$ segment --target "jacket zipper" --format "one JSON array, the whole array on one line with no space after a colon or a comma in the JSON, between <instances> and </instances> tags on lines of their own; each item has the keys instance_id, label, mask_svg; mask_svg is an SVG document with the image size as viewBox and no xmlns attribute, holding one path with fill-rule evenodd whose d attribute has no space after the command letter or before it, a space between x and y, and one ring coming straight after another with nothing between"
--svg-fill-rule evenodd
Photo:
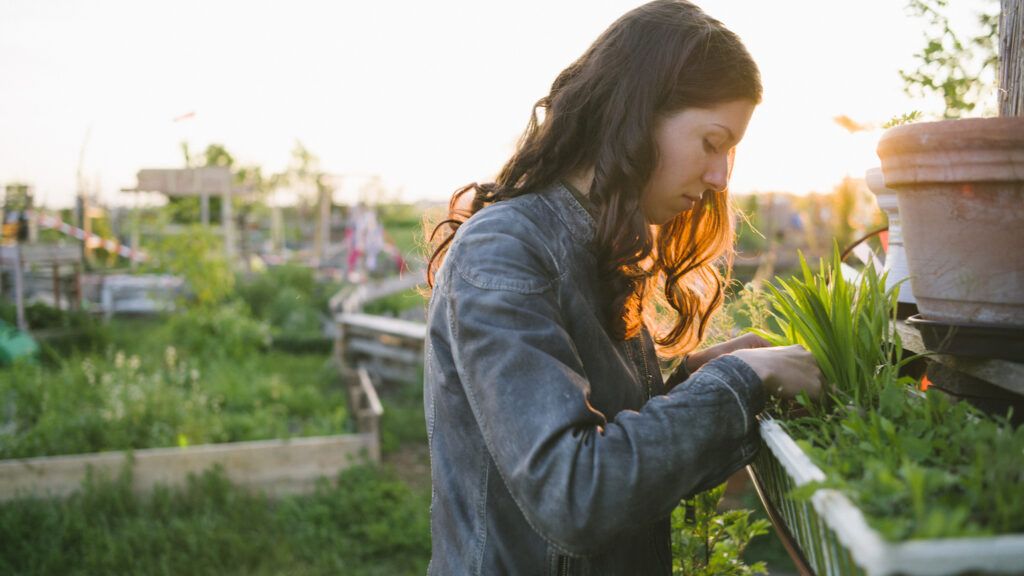
<instances>
[{"instance_id":1,"label":"jacket zipper","mask_svg":"<svg viewBox=\"0 0 1024 576\"><path fill-rule=\"evenodd\" d=\"M641 335L633 339L625 341L625 349L630 360L634 365L644 382L646 390L646 395L645 402L650 400L653 396L652 383L652 378L649 368L646 354L644 337ZM634 346L639 349L641 365L636 364L637 357L634 350Z\"/></svg>"},{"instance_id":2,"label":"jacket zipper","mask_svg":"<svg viewBox=\"0 0 1024 576\"><path fill-rule=\"evenodd\" d=\"M571 559L567 556L561 555L558 558L558 576L568 576L569 574L570 563Z\"/></svg>"},{"instance_id":3,"label":"jacket zipper","mask_svg":"<svg viewBox=\"0 0 1024 576\"><path fill-rule=\"evenodd\" d=\"M643 331L642 331L639 337L640 342L639 342L641 357L643 365L644 375L646 381L647 401L648 401L653 397L652 384L652 375L648 366L646 351L646 342Z\"/></svg>"}]
</instances>

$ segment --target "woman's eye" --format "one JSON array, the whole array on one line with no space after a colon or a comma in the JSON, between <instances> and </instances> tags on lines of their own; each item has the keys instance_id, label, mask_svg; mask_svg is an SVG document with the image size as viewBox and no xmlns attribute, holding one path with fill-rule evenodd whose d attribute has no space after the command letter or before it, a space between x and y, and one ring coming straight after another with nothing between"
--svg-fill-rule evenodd
<instances>
[{"instance_id":1,"label":"woman's eye","mask_svg":"<svg viewBox=\"0 0 1024 576\"><path fill-rule=\"evenodd\" d=\"M718 150L708 139L704 139L703 142L705 151L709 153L717 154Z\"/></svg>"}]
</instances>

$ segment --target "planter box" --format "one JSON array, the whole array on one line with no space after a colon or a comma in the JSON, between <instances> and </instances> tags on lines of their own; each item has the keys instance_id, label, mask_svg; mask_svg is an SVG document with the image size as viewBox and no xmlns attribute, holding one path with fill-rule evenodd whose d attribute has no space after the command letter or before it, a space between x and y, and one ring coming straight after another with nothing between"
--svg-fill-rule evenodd
<instances>
[{"instance_id":1,"label":"planter box","mask_svg":"<svg viewBox=\"0 0 1024 576\"><path fill-rule=\"evenodd\" d=\"M311 491L319 478L334 476L349 466L370 460L379 460L379 443L375 433L361 433L330 436L201 445L183 448L159 448L112 452L6 460L0 461L0 502L21 496L63 497L77 491L90 468L96 473L111 478L117 477L126 463L131 459L133 491L146 494L157 485L179 486L184 484L189 474L199 474L217 465L222 466L227 477L235 484L273 495L279 495Z\"/></svg>"},{"instance_id":2,"label":"planter box","mask_svg":"<svg viewBox=\"0 0 1024 576\"><path fill-rule=\"evenodd\" d=\"M763 444L753 465L753 469L768 498L786 524L809 564L820 575L857 575L878 576L894 574L919 575L947 575L964 573L1021 574L1024 569L1024 535L973 538L918 540L896 543L886 541L868 525L859 509L843 493L830 489L818 489L809 500L798 501L788 496L792 489L810 482L824 480L825 476L775 420L764 418L759 425Z\"/></svg>"}]
</instances>

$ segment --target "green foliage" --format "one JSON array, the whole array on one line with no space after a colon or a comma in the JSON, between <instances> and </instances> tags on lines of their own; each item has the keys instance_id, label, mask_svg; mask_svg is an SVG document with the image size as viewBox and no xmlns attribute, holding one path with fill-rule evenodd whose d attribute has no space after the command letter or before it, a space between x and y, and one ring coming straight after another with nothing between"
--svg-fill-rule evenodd
<instances>
[{"instance_id":1,"label":"green foliage","mask_svg":"<svg viewBox=\"0 0 1024 576\"><path fill-rule=\"evenodd\" d=\"M388 240L393 243L405 256L422 256L425 252L425 247L423 225L423 213L414 206L407 204L381 204L377 208L380 221L385 230Z\"/></svg>"},{"instance_id":2,"label":"green foliage","mask_svg":"<svg viewBox=\"0 0 1024 576\"><path fill-rule=\"evenodd\" d=\"M426 302L422 293L416 288L412 288L407 290L369 301L363 306L363 311L368 314L388 316L398 316L405 311L417 307L426 307Z\"/></svg>"},{"instance_id":3,"label":"green foliage","mask_svg":"<svg viewBox=\"0 0 1024 576\"><path fill-rule=\"evenodd\" d=\"M182 276L188 284L194 297L193 305L201 308L216 305L228 297L234 289L234 277L222 248L221 239L208 229L200 225L193 225L185 233L166 236L160 239L154 251L161 269L169 273Z\"/></svg>"},{"instance_id":4,"label":"green foliage","mask_svg":"<svg viewBox=\"0 0 1024 576\"><path fill-rule=\"evenodd\" d=\"M771 288L773 314L781 329L761 332L775 344L801 343L813 353L830 385L831 404L819 405L803 401L810 415L783 422L785 428L829 478L823 485L842 490L863 511L869 523L888 539L942 538L1010 533L1024 531L1024 493L1019 489L1024 468L1024 427L1015 429L1006 419L990 419L966 403L953 404L944 394L930 389L925 395L914 390L912 380L898 376L903 351L897 332L889 330L895 310L895 290L885 291L883 279L868 269L854 285L840 277L838 254L828 266L823 262L815 275L804 262L802 278L779 282L781 288ZM808 497L819 485L809 485L793 495L798 498Z\"/></svg>"},{"instance_id":5,"label":"green foliage","mask_svg":"<svg viewBox=\"0 0 1024 576\"><path fill-rule=\"evenodd\" d=\"M754 194L736 197L734 201L736 205L738 218L736 226L736 248L739 253L754 254L759 253L766 249L769 243L763 232L766 227L758 205L758 195Z\"/></svg>"},{"instance_id":6,"label":"green foliage","mask_svg":"<svg viewBox=\"0 0 1024 576\"><path fill-rule=\"evenodd\" d=\"M337 285L317 283L313 270L293 264L271 268L264 273L253 275L238 282L237 293L248 305L256 317L265 321L271 326L275 339L283 337L291 341L321 339L321 317L327 313L327 302L336 289Z\"/></svg>"},{"instance_id":7,"label":"green foliage","mask_svg":"<svg viewBox=\"0 0 1024 576\"><path fill-rule=\"evenodd\" d=\"M403 444L410 443L426 444L427 440L426 424L423 408L423 379L422 375L413 382L403 384L401 388L386 394L381 399L385 410L381 420L381 445L382 451L385 455L397 451Z\"/></svg>"},{"instance_id":8,"label":"green foliage","mask_svg":"<svg viewBox=\"0 0 1024 576\"><path fill-rule=\"evenodd\" d=\"M895 116L882 125L882 129L889 129L895 127L913 123L917 121L922 117L922 113L916 110L908 113L905 113L899 116Z\"/></svg>"},{"instance_id":9,"label":"green foliage","mask_svg":"<svg viewBox=\"0 0 1024 576\"><path fill-rule=\"evenodd\" d=\"M159 488L146 499L131 493L129 472L114 481L90 477L79 492L67 499L23 499L0 504L0 573L41 575L132 574L259 575L282 574L308 575L319 574L387 575L424 573L430 552L429 517L429 493L414 492L381 468L361 466L343 471L335 481L323 480L314 493L272 500L233 486L218 469L193 478L181 489Z\"/></svg>"},{"instance_id":10,"label":"green foliage","mask_svg":"<svg viewBox=\"0 0 1024 576\"><path fill-rule=\"evenodd\" d=\"M54 369L21 363L0 372L0 399L7 404L2 414L14 425L0 440L0 459L262 439L280 437L337 434L346 431L349 425L343 392L337 388L335 370L322 356L297 356L275 353L234 359L225 357L208 358L184 356L178 348L168 346L157 356L111 352L107 356L71 358Z\"/></svg>"},{"instance_id":11,"label":"green foliage","mask_svg":"<svg viewBox=\"0 0 1024 576\"><path fill-rule=\"evenodd\" d=\"M763 329L754 331L776 345L801 344L813 354L830 387L827 391L836 402L843 404L850 402L860 405L871 403L881 388L878 383L896 379L896 367L889 362L894 358L899 362L902 350L897 334L891 329L897 303L898 285L886 291L884 275L879 277L872 267L866 268L855 287L840 274L841 262L838 247L834 246L831 264L820 263L818 273L814 273L800 254L801 276L789 280L775 279L779 286L768 285L773 307L772 316L778 327L775 331Z\"/></svg>"},{"instance_id":12,"label":"green foliage","mask_svg":"<svg viewBox=\"0 0 1024 576\"><path fill-rule=\"evenodd\" d=\"M109 340L109 335L104 325L97 319L87 312L80 310L65 311L39 302L34 302L25 307L26 320L32 332L50 333L40 343L46 359L54 359L77 352L85 352L102 350ZM0 298L0 320L16 326L16 309L14 303Z\"/></svg>"},{"instance_id":13,"label":"green foliage","mask_svg":"<svg viewBox=\"0 0 1024 576\"><path fill-rule=\"evenodd\" d=\"M737 576L763 574L768 574L764 561L748 565L743 562L743 552L755 537L768 533L770 525L765 519L751 520L751 510L731 510L719 513L718 508L725 490L725 484L684 501L672 512L672 527L673 574L689 576Z\"/></svg>"},{"instance_id":14,"label":"green foliage","mask_svg":"<svg viewBox=\"0 0 1024 576\"><path fill-rule=\"evenodd\" d=\"M992 108L996 100L991 96L995 83L994 73L998 65L998 56L996 45L998 38L999 3L995 0L986 0L982 3L989 6L989 10L977 13L978 31L966 37L951 26L950 17L946 12L949 0L908 0L907 7L914 15L926 19L929 27L924 48L916 56L919 61L919 69L909 72L901 70L900 75L905 84L905 91L910 95L936 94L944 100L944 118L958 118L975 110L987 98L991 99L988 108Z\"/></svg>"},{"instance_id":15,"label":"green foliage","mask_svg":"<svg viewBox=\"0 0 1024 576\"><path fill-rule=\"evenodd\" d=\"M265 349L270 345L271 339L269 326L265 323L253 318L244 304L235 300L221 305L202 309L192 309L172 316L167 320L172 340L175 344L193 354L208 356L241 359Z\"/></svg>"}]
</instances>

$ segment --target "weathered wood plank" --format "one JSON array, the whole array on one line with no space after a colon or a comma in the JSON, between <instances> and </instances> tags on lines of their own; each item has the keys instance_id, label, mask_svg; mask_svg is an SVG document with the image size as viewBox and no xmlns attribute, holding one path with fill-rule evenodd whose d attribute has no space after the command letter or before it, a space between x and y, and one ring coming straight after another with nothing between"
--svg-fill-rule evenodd
<instances>
[{"instance_id":1,"label":"weathered wood plank","mask_svg":"<svg viewBox=\"0 0 1024 576\"><path fill-rule=\"evenodd\" d=\"M337 319L342 326L343 331L368 331L374 333L386 334L412 340L424 341L426 334L426 325L388 317L360 313L340 314Z\"/></svg>"},{"instance_id":2,"label":"weathered wood plank","mask_svg":"<svg viewBox=\"0 0 1024 576\"><path fill-rule=\"evenodd\" d=\"M354 338L347 341L347 355L352 356L366 355L401 363L412 364L418 364L423 362L422 351L415 351L399 347L389 346L373 341Z\"/></svg>"},{"instance_id":3,"label":"weathered wood plank","mask_svg":"<svg viewBox=\"0 0 1024 576\"><path fill-rule=\"evenodd\" d=\"M928 358L933 361L940 363L951 369L959 371L1018 395L1024 395L1024 364L1005 360L997 359L972 358L968 357L929 353ZM929 352L926 348L918 331L902 322L897 322L896 327L905 349L917 354L924 354Z\"/></svg>"},{"instance_id":4,"label":"weathered wood plank","mask_svg":"<svg viewBox=\"0 0 1024 576\"><path fill-rule=\"evenodd\" d=\"M147 494L157 485L179 486L185 483L189 474L198 474L217 465L222 466L228 478L236 484L275 496L310 491L321 477L332 477L351 465L379 458L378 440L374 434L347 434L333 436L202 445L184 448L158 448L133 451L46 457L0 461L0 502L22 495L63 497L79 489L88 469L111 478L116 477L129 459L133 459L132 474L133 491Z\"/></svg>"}]
</instances>

